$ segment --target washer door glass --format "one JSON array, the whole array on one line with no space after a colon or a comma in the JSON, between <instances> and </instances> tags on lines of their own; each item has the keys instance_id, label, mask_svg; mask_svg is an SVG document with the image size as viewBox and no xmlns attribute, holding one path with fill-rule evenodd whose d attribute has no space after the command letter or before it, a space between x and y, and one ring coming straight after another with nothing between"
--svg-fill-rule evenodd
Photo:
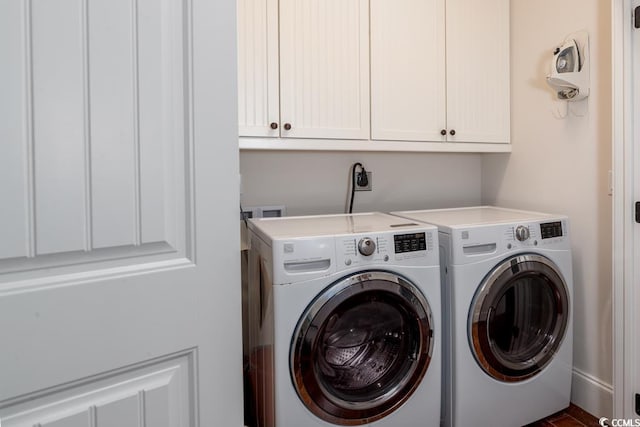
<instances>
[{"instance_id":1,"label":"washer door glass","mask_svg":"<svg viewBox=\"0 0 640 427\"><path fill-rule=\"evenodd\" d=\"M420 382L428 368L431 358L433 343L432 313L427 301L417 288L399 276L384 272L366 272L344 279L330 286L308 307L297 328L293 339L290 363L292 378L299 397L308 409L320 418L333 424L350 425L367 423L388 415L408 399Z\"/></svg>"},{"instance_id":2,"label":"washer door glass","mask_svg":"<svg viewBox=\"0 0 640 427\"><path fill-rule=\"evenodd\" d=\"M469 323L470 344L476 360L487 373L496 379L507 382L521 381L537 374L551 361L560 346L565 335L569 313L569 296L566 284L557 267L549 259L538 255L528 254L515 256L505 261L493 270L484 280L475 296L471 307Z\"/></svg>"}]
</instances>

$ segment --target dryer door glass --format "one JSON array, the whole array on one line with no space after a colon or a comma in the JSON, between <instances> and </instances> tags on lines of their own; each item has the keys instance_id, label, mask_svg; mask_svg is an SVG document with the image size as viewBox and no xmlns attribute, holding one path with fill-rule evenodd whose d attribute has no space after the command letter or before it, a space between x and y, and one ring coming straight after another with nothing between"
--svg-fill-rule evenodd
<instances>
[{"instance_id":1,"label":"dryer door glass","mask_svg":"<svg viewBox=\"0 0 640 427\"><path fill-rule=\"evenodd\" d=\"M384 272L369 272L352 276L330 286L309 306L298 325L292 344L290 364L292 378L300 399L318 417L333 424L346 425L360 424L381 418L392 412L409 398L427 371L431 358L433 342L432 314L429 305L420 291L403 278Z\"/></svg>"},{"instance_id":2,"label":"dryer door glass","mask_svg":"<svg viewBox=\"0 0 640 427\"><path fill-rule=\"evenodd\" d=\"M506 260L492 271L484 280L475 296L471 307L469 323L470 344L476 360L485 371L494 378L508 382L520 381L535 375L543 369L552 359L560 346L565 335L568 320L569 300L567 286L557 267L547 258L537 255L519 255Z\"/></svg>"}]
</instances>

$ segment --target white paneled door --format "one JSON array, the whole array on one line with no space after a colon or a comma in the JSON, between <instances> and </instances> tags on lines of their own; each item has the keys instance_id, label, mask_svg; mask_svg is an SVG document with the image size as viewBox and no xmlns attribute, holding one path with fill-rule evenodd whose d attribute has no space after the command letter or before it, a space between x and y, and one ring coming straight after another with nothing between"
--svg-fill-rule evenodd
<instances>
[{"instance_id":1,"label":"white paneled door","mask_svg":"<svg viewBox=\"0 0 640 427\"><path fill-rule=\"evenodd\" d=\"M0 4L0 256L0 427L242 426L242 418L238 207L238 178L235 0L3 0Z\"/></svg>"}]
</instances>

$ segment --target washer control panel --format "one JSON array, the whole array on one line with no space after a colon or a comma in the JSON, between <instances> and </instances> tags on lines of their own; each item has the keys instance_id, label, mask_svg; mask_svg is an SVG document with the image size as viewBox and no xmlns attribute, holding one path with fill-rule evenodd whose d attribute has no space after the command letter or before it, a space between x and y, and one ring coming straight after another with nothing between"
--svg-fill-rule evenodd
<instances>
[{"instance_id":1,"label":"washer control panel","mask_svg":"<svg viewBox=\"0 0 640 427\"><path fill-rule=\"evenodd\" d=\"M435 231L424 232L424 231L410 233L383 233L344 237L337 239L336 244L337 266L351 267L372 264L387 264L418 265L425 262L425 258L433 254L437 242L433 242Z\"/></svg>"},{"instance_id":2,"label":"washer control panel","mask_svg":"<svg viewBox=\"0 0 640 427\"><path fill-rule=\"evenodd\" d=\"M389 242L386 236L382 235L370 235L368 236L356 236L340 239L337 243L337 256L344 259L343 265L349 266L363 263L380 261L385 262L389 261L390 257L389 246Z\"/></svg>"}]
</instances>

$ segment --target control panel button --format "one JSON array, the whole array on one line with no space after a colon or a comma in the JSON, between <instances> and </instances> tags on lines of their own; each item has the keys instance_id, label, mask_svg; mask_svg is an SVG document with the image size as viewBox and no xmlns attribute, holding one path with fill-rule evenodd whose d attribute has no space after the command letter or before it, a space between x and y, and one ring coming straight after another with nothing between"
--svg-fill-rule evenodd
<instances>
[{"instance_id":1,"label":"control panel button","mask_svg":"<svg viewBox=\"0 0 640 427\"><path fill-rule=\"evenodd\" d=\"M368 237L363 237L358 243L358 252L364 256L368 256L372 255L375 251L376 247L374 240Z\"/></svg>"},{"instance_id":2,"label":"control panel button","mask_svg":"<svg viewBox=\"0 0 640 427\"><path fill-rule=\"evenodd\" d=\"M516 233L516 239L521 242L525 241L530 238L530 233L529 228L521 225L516 228L515 235Z\"/></svg>"}]
</instances>

